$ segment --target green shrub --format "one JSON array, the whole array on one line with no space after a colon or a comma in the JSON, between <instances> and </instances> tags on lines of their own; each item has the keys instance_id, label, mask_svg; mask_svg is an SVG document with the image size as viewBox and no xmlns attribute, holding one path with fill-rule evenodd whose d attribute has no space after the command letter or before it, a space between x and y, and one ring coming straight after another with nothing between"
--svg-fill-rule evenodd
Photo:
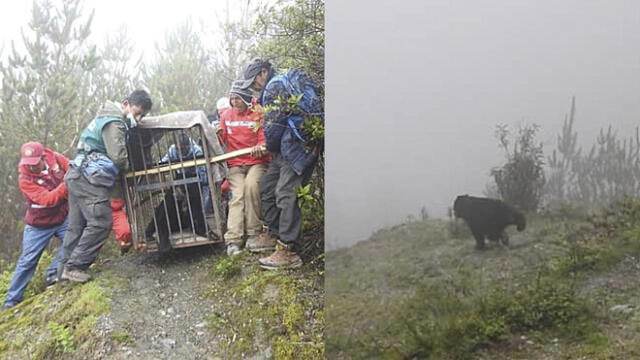
<instances>
[{"instance_id":1,"label":"green shrub","mask_svg":"<svg viewBox=\"0 0 640 360\"><path fill-rule=\"evenodd\" d=\"M571 228L564 234L558 235L554 241L558 245L563 247L565 251L563 255L552 260L552 268L562 275L595 270L603 270L617 263L624 257L640 254L640 201L632 198L623 198L606 209L593 214L588 217L589 224Z\"/></svg>"},{"instance_id":2,"label":"green shrub","mask_svg":"<svg viewBox=\"0 0 640 360\"><path fill-rule=\"evenodd\" d=\"M460 287L457 280L449 284L423 285L405 305L403 322L405 330L400 333L404 340L392 350L405 356L433 359L471 359L476 350L507 341L512 334L546 330L555 330L567 336L577 337L586 336L586 329L592 329L590 315L592 311L589 305L578 297L573 289L565 283L555 281L550 277L545 277L531 284L509 286L496 286L481 294L472 294L469 287Z\"/></svg>"},{"instance_id":3,"label":"green shrub","mask_svg":"<svg viewBox=\"0 0 640 360\"><path fill-rule=\"evenodd\" d=\"M227 279L232 277L240 273L242 266L241 262L239 260L239 256L234 256L232 257L222 257L219 261L215 266L213 272L217 276Z\"/></svg>"},{"instance_id":4,"label":"green shrub","mask_svg":"<svg viewBox=\"0 0 640 360\"><path fill-rule=\"evenodd\" d=\"M74 351L75 347L74 339L72 331L67 327L63 325L53 322L49 322L47 326L51 331L53 336L56 351L60 351L66 353Z\"/></svg>"},{"instance_id":5,"label":"green shrub","mask_svg":"<svg viewBox=\"0 0 640 360\"><path fill-rule=\"evenodd\" d=\"M135 339L127 332L123 331L115 331L112 335L112 339L116 342L120 344L131 344L135 343Z\"/></svg>"},{"instance_id":6,"label":"green shrub","mask_svg":"<svg viewBox=\"0 0 640 360\"><path fill-rule=\"evenodd\" d=\"M542 198L545 179L543 168L544 158L541 144L536 144L535 136L539 128L537 124L521 126L512 148L509 147L509 132L506 125L498 125L496 132L500 147L505 151L507 162L500 167L492 169L491 173L500 195L501 199L522 211L533 211L537 210Z\"/></svg>"}]
</instances>

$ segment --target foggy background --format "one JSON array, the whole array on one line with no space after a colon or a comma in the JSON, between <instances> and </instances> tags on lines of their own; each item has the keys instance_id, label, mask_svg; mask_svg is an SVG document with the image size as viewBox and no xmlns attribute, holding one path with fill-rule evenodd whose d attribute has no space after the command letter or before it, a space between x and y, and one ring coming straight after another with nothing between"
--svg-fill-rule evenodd
<instances>
[{"instance_id":1,"label":"foggy background","mask_svg":"<svg viewBox=\"0 0 640 360\"><path fill-rule=\"evenodd\" d=\"M572 96L576 97L576 120L574 127L583 150L589 150L601 128L612 125L620 138L627 138L639 123L640 116L640 2L634 1L447 1L398 1L381 3L362 0L328 2L326 17L326 248L330 249L364 240L376 229L406 221L408 214L418 215L423 205L431 217L442 217L458 194L483 195L492 167L504 164L505 158L494 136L496 125L504 122L515 132L518 124L537 123L542 127L536 138L544 143L545 158L556 146L556 138L569 111Z\"/></svg>"},{"instance_id":2,"label":"foggy background","mask_svg":"<svg viewBox=\"0 0 640 360\"><path fill-rule=\"evenodd\" d=\"M192 21L195 28L200 30L200 34L203 40L207 45L214 44L221 36L217 33L225 17L227 9L232 20L239 18L242 5L226 0L192 0L170 1L92 0L84 0L81 13L87 17L93 9L95 12L92 24L92 39L100 44L107 35L116 33L124 26L136 45L135 53L130 55L137 58L141 55L150 59L155 53L156 45L163 43L167 33L188 19ZM21 34L21 28L26 29L31 17L32 1L14 1L3 3L0 9L0 56L6 56L11 49L11 41L15 41L18 48L22 49Z\"/></svg>"}]
</instances>

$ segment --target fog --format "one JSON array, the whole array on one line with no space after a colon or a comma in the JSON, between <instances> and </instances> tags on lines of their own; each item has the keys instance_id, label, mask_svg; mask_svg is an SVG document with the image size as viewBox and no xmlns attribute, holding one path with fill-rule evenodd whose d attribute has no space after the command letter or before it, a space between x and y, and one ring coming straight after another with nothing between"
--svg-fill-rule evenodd
<instances>
[{"instance_id":1,"label":"fog","mask_svg":"<svg viewBox=\"0 0 640 360\"><path fill-rule=\"evenodd\" d=\"M424 205L431 216L442 217L458 194L482 195L489 178L490 168L504 163L504 153L498 148L494 133L496 124L505 123L515 130L518 124L535 123L542 127L537 139L543 142L546 156L553 150L565 116L569 111L572 96L576 97L576 128L580 146L591 147L600 128L611 124L620 136L628 136L640 120L640 2L634 1L439 1L412 1L378 2L355 0L328 2L326 18L326 243L328 249L349 245L366 238L377 229L405 221L409 214L417 215Z\"/></svg>"},{"instance_id":2,"label":"fog","mask_svg":"<svg viewBox=\"0 0 640 360\"><path fill-rule=\"evenodd\" d=\"M228 7L231 20L239 19L242 6L226 0L189 0L156 2L121 0L83 0L81 4L83 18L77 23L84 23L92 11L96 11L92 21L92 42L102 44L107 36L113 36L121 31L122 27L126 27L129 38L136 46L135 53L131 56L136 58L141 55L150 60L155 54L156 46L163 44L168 33L175 30L179 26L190 20L195 28L199 30L202 41L208 46L213 45L219 40L221 28L220 22L224 20L225 12ZM11 40L18 48L22 50L21 30L30 35L28 24L32 16L33 1L16 1L3 3L0 13L0 56L6 56L11 48ZM63 1L54 1L56 5Z\"/></svg>"}]
</instances>

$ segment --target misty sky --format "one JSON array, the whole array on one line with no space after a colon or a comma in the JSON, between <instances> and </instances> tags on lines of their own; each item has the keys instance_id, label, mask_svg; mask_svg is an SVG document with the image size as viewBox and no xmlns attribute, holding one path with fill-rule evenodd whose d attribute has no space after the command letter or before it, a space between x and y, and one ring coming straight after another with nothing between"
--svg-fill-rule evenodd
<instances>
[{"instance_id":1,"label":"misty sky","mask_svg":"<svg viewBox=\"0 0 640 360\"><path fill-rule=\"evenodd\" d=\"M140 1L124 0L84 0L83 5L85 20L91 10L96 10L92 24L92 32L91 41L98 44L102 44L106 35L119 31L122 26L126 26L129 35L146 57L155 56L155 43L164 43L165 34L189 19L192 21L195 29L199 29L203 40L208 45L214 43L219 35L218 26L219 19L223 19L223 15L228 3L231 10L231 16L239 16L238 9L241 7L232 1L221 0ZM10 49L10 40L16 40L20 46L20 27L27 29L27 23L31 18L32 0L3 2L0 8L0 50L4 47L4 54ZM61 3L61 0L54 0L55 3Z\"/></svg>"},{"instance_id":2,"label":"misty sky","mask_svg":"<svg viewBox=\"0 0 640 360\"><path fill-rule=\"evenodd\" d=\"M546 155L553 149L572 96L576 96L576 125L580 145L591 146L600 128L612 124L620 136L629 134L640 121L640 1L505 1L406 1L378 2L355 0L328 2L326 20L326 109L327 115L326 164L326 248L347 245L367 238L374 230L404 221L408 214L417 214L424 205L432 216L443 216L457 194L481 195L488 181L491 167L500 165L505 159L494 138L495 125L503 122L514 128L520 123L538 123L542 128L538 139L544 142Z\"/></svg>"}]
</instances>

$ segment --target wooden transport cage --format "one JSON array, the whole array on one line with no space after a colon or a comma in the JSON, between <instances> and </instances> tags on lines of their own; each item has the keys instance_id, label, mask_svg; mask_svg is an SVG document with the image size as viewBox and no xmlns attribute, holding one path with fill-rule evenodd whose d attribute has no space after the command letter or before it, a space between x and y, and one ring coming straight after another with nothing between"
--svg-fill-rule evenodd
<instances>
[{"instance_id":1,"label":"wooden transport cage","mask_svg":"<svg viewBox=\"0 0 640 360\"><path fill-rule=\"evenodd\" d=\"M127 214L131 227L134 246L152 251L166 249L167 241L161 242L161 234L168 238L171 248L189 247L222 242L226 221L225 201L221 198L220 185L226 174L225 160L234 155L224 153L213 128L209 123L203 111L182 111L159 116L144 117L130 132L127 144L132 171L124 175L124 185Z\"/></svg>"}]
</instances>

